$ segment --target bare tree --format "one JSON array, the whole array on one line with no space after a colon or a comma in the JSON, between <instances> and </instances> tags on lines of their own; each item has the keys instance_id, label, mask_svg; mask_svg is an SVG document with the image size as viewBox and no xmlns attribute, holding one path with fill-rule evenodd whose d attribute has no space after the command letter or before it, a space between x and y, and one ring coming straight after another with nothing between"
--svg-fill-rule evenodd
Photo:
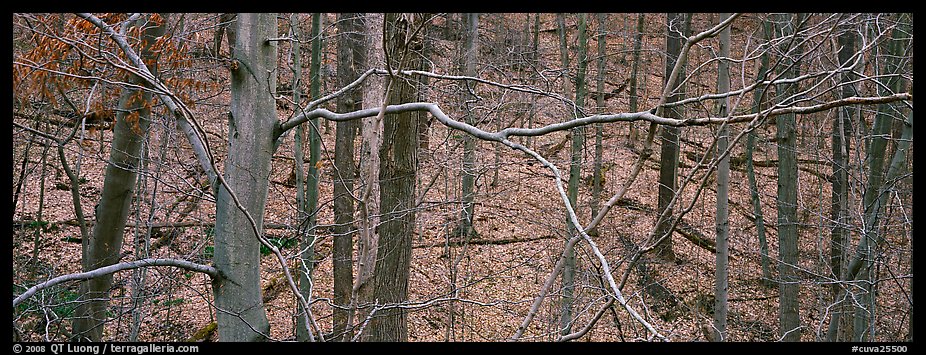
<instances>
[{"instance_id":1,"label":"bare tree","mask_svg":"<svg viewBox=\"0 0 926 355\"><path fill-rule=\"evenodd\" d=\"M260 283L260 242L251 224L255 222L257 231L263 231L263 216L266 203L270 158L274 149L274 132L277 122L275 101L271 93L276 87L276 76L272 69L276 67L277 44L266 39L276 37L277 19L275 14L238 14L235 47L236 68L232 71L231 90L232 94L229 118L228 157L225 162L225 176L229 187L219 186L216 198L215 267L227 277L213 285L219 339L223 341L263 341L269 334L270 327L263 306ZM237 206L238 200L244 206L248 215ZM229 188L238 193L237 198L232 198Z\"/></svg>"},{"instance_id":2,"label":"bare tree","mask_svg":"<svg viewBox=\"0 0 926 355\"><path fill-rule=\"evenodd\" d=\"M382 145L379 150L380 160L380 205L383 220L378 228L379 239L374 279L374 297L378 306L388 307L373 315L370 327L370 341L408 341L406 310L397 306L408 300L408 286L411 255L411 241L415 228L415 194L417 163L418 120L423 119L417 111L384 116L383 138L392 143ZM422 65L420 29L424 24L423 20L414 14L404 14L386 13L385 18L384 38L388 39L387 64L392 69L408 68L417 69ZM417 86L393 76L389 78L387 102L409 102L417 98Z\"/></svg>"},{"instance_id":3,"label":"bare tree","mask_svg":"<svg viewBox=\"0 0 926 355\"><path fill-rule=\"evenodd\" d=\"M657 235L670 235L662 241L654 251L658 258L670 261L676 260L671 237L672 231L669 227L670 217L673 213L669 202L675 198L677 191L677 183L679 149L678 144L679 128L670 126L661 126L661 141L658 213L667 217L658 220ZM666 65L666 77L668 81L677 62L686 59L679 58L682 47L689 32L692 14L668 13L666 19L667 26L666 39L667 56ZM670 101L677 101L684 97L684 86L680 85L675 87L673 82L667 82L666 86L672 86L671 90L672 96L667 99ZM667 113L666 117L679 118L685 117L683 111L679 108L671 108ZM678 83L685 83L685 70L683 66L679 72Z\"/></svg>"},{"instance_id":4,"label":"bare tree","mask_svg":"<svg viewBox=\"0 0 926 355\"><path fill-rule=\"evenodd\" d=\"M84 243L85 251L82 261L83 271L87 272L98 268L115 264L120 260L125 226L134 194L139 165L139 159L151 120L151 93L144 90L126 88L120 97L110 157L111 163L107 165L101 197L96 209L96 220L91 238ZM84 301L78 309L78 315L74 322L73 337L80 340L102 341L103 323L107 317L108 295L114 281L110 274L85 281L82 287L81 297ZM153 15L149 17L138 17L132 25L143 29L143 37L140 41L145 44L139 51L141 56L147 60L154 60L159 53L154 47L156 38L164 34L166 29L167 16ZM133 75L129 83L144 85L143 80ZM127 26L122 28L123 33L128 30Z\"/></svg>"},{"instance_id":5,"label":"bare tree","mask_svg":"<svg viewBox=\"0 0 926 355\"><path fill-rule=\"evenodd\" d=\"M353 240L356 228L354 224L354 206L353 201L355 168L354 155L354 139L357 134L357 121L346 121L336 123L334 186L334 225L332 229L333 238L334 302L337 307L334 311L332 332L335 340L350 340L350 310L353 280ZM349 65L338 65L338 85L342 87L347 85L359 75L358 69L366 66L366 57L363 34L363 15L358 13L339 13L337 22L338 36L337 50L339 63L349 63ZM339 112L357 111L362 108L362 92L356 89L337 98L336 103Z\"/></svg>"},{"instance_id":6,"label":"bare tree","mask_svg":"<svg viewBox=\"0 0 926 355\"><path fill-rule=\"evenodd\" d=\"M730 159L729 154L723 154L728 150L729 142L729 126L721 124L715 157L720 159L717 170L717 195L715 224L716 228L716 250L714 294L715 298L714 311L714 341L726 341L728 337L727 326L729 290L729 207L728 197L730 174ZM726 27L719 34L720 45L717 81L717 92L726 92L730 90L729 63L726 59L730 56L730 27ZM729 98L720 99L718 117L728 116ZM720 20L729 17L730 13L720 13Z\"/></svg>"},{"instance_id":7,"label":"bare tree","mask_svg":"<svg viewBox=\"0 0 926 355\"><path fill-rule=\"evenodd\" d=\"M778 145L778 188L777 192L778 220L777 224L779 241L779 276L780 306L779 313L780 333L783 341L799 341L801 337L801 327L799 308L798 240L797 199L798 170L797 165L797 149L795 132L796 126L796 114L786 114L776 118L776 141ZM782 75L789 77L797 77L800 72L800 49L800 48L787 47L783 48ZM777 18L776 26L786 34L797 34L805 19L800 15L782 15ZM797 84L784 84L776 87L782 100L793 100L798 91Z\"/></svg>"}]
</instances>

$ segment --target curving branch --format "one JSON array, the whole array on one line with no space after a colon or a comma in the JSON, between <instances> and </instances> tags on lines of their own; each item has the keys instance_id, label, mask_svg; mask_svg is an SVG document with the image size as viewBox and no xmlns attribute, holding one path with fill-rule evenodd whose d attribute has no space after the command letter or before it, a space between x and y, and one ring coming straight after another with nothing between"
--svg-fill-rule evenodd
<instances>
[{"instance_id":1,"label":"curving branch","mask_svg":"<svg viewBox=\"0 0 926 355\"><path fill-rule=\"evenodd\" d=\"M90 271L59 276L38 284L30 288L13 300L12 305L14 308L39 291L65 282L91 279L121 271L154 266L171 266L195 272L203 273L214 279L222 277L220 271L211 266L199 264L184 260L178 259L171 259L149 258L128 262L120 263L96 269Z\"/></svg>"}]
</instances>

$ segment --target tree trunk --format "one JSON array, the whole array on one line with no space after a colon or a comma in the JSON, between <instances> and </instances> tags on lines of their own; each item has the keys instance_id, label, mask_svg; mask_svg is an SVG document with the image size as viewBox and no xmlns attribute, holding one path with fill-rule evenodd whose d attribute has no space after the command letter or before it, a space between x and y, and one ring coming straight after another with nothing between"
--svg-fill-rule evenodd
<instances>
[{"instance_id":1,"label":"tree trunk","mask_svg":"<svg viewBox=\"0 0 926 355\"><path fill-rule=\"evenodd\" d=\"M360 227L358 251L358 269L352 290L354 305L370 305L373 301L373 278L377 252L378 236L375 226L379 225L379 157L378 152L382 139L382 121L380 116L362 119L361 132L362 138L360 160L361 193L358 207ZM378 13L365 14L364 34L368 67L383 67L383 13ZM369 77L363 88L363 109L380 107L384 104L385 94L384 80L378 77ZM366 319L371 308L358 308L356 314L358 320Z\"/></svg>"},{"instance_id":2,"label":"tree trunk","mask_svg":"<svg viewBox=\"0 0 926 355\"><path fill-rule=\"evenodd\" d=\"M832 147L832 171L831 214L830 271L834 278L840 278L843 273L843 269L847 248L850 217L848 213L849 190L848 169L848 153L852 129L851 124L851 118L854 114L851 105L838 109L837 118L832 123L831 143ZM839 50L838 55L839 65L847 65L855 52L855 32L849 28L845 28L845 32L838 37ZM855 86L850 82L853 76L849 73L843 73L840 79L842 87L841 97L850 97L856 94ZM833 283L830 288L834 304L838 303L833 312L841 314L848 310L847 305L839 301L841 287L838 283ZM839 341L839 332L834 330L828 332L828 341ZM830 327L838 327L839 321L831 322ZM842 318L837 315L834 319Z\"/></svg>"},{"instance_id":3,"label":"tree trunk","mask_svg":"<svg viewBox=\"0 0 926 355\"><path fill-rule=\"evenodd\" d=\"M530 85L535 85L537 78L537 73L540 62L539 43L539 37L540 13L534 13L534 26L532 36L532 53L530 57L531 61L531 65L535 70L531 71ZM536 111L537 99L538 95L531 95L531 103L528 114L526 128L530 129L532 127ZM525 138L525 147L532 148L533 138L529 136Z\"/></svg>"},{"instance_id":4,"label":"tree trunk","mask_svg":"<svg viewBox=\"0 0 926 355\"><path fill-rule=\"evenodd\" d=\"M333 242L334 302L335 306L333 318L333 339L349 341L352 334L349 330L350 311L353 277L353 237L355 230L353 219L353 191L355 171L354 164L354 138L357 133L357 121L345 121L336 123L336 137L334 159L334 224L332 228ZM338 86L343 87L350 83L359 75L358 69L366 66L363 39L363 16L358 13L339 13L337 25L338 33L338 62L350 65L337 65ZM360 90L353 90L336 99L337 112L347 112L361 109L362 99Z\"/></svg>"},{"instance_id":5,"label":"tree trunk","mask_svg":"<svg viewBox=\"0 0 926 355\"><path fill-rule=\"evenodd\" d=\"M597 13L598 28L597 41L597 73L596 88L597 94L595 98L596 102L596 111L600 113L607 112L604 99L605 65L606 48L607 34L606 27L608 15L605 13ZM602 161L603 159L603 124L597 123L595 126L595 151L592 184L592 194L590 202L591 216L592 220L598 214L601 196L603 181ZM597 226L588 231L588 235L597 236L598 234Z\"/></svg>"},{"instance_id":6,"label":"tree trunk","mask_svg":"<svg viewBox=\"0 0 926 355\"><path fill-rule=\"evenodd\" d=\"M383 136L385 141L392 143L380 146L380 201L382 220L378 227L379 237L374 280L374 298L381 309L376 313L370 323L370 340L382 342L408 341L406 310L399 306L408 300L408 286L411 256L411 244L415 223L415 190L417 169L418 121L424 113L417 111L385 115ZM423 63L420 51L421 41L419 35L412 36L414 30L423 23L421 18L412 14L400 14L390 13L385 15L385 36L388 40L389 59L392 68L400 68L400 60L404 58L403 68L420 69ZM404 80L390 80L388 102L395 103L410 102L418 97L417 86Z\"/></svg>"},{"instance_id":7,"label":"tree trunk","mask_svg":"<svg viewBox=\"0 0 926 355\"><path fill-rule=\"evenodd\" d=\"M302 243L307 237L309 223L302 223L308 220L311 213L307 207L307 203L304 160L304 146L306 133L305 128L306 124L301 124L295 128L294 139L293 157L296 192L296 217L299 226L295 238ZM298 14L290 14L290 35L293 40L291 44L292 48L291 54L293 78L292 86L293 96L293 101L297 103L301 101L302 89L303 82L302 77L301 46L299 40L302 36L299 27L300 22ZM297 312L296 317L297 339L304 341L307 337L304 322L297 321L302 315Z\"/></svg>"},{"instance_id":8,"label":"tree trunk","mask_svg":"<svg viewBox=\"0 0 926 355\"><path fill-rule=\"evenodd\" d=\"M460 219L460 225L457 230L459 236L465 239L476 233L473 227L476 172L475 157L476 139L471 135L463 133L463 152L462 163L463 167L461 181L463 206ZM463 76L476 76L475 68L478 51L478 34L479 14L474 13L464 15L464 27ZM475 126L475 117L472 111L477 98L471 94L474 89L474 83L466 80L465 85L470 86L462 95L462 101L466 103L464 117L467 124Z\"/></svg>"},{"instance_id":9,"label":"tree trunk","mask_svg":"<svg viewBox=\"0 0 926 355\"><path fill-rule=\"evenodd\" d=\"M235 31L236 24L235 26L236 13L224 13L220 15L213 38L213 55L218 58L221 54L221 44L224 33L229 49L229 57L233 57L234 53L234 44L236 36Z\"/></svg>"},{"instance_id":10,"label":"tree trunk","mask_svg":"<svg viewBox=\"0 0 926 355\"><path fill-rule=\"evenodd\" d=\"M319 195L319 169L318 164L321 153L321 143L319 121L316 117L308 121L309 161L306 178L306 184L304 212L299 215L306 220L300 223L304 230L300 235L300 261L298 265L299 291L307 301L311 299L312 285L312 274L315 262L315 241L317 233L317 214ZM310 98L314 100L319 98L320 84L321 38L320 34L321 18L321 13L313 13L311 30L312 46L310 64ZM310 332L306 327L306 322L296 321L296 335L298 341L306 341L311 338Z\"/></svg>"},{"instance_id":11,"label":"tree trunk","mask_svg":"<svg viewBox=\"0 0 926 355\"><path fill-rule=\"evenodd\" d=\"M666 217L660 219L657 223L657 235L660 239L663 235L668 235L654 250L656 257L668 261L675 261L676 257L672 246L671 225L673 209L669 204L676 194L679 151L679 127L662 126L658 203L658 213ZM688 36L692 14L668 13L667 18L668 27L666 37L667 54L666 67L666 81L669 78L677 60L685 40L679 35L677 27L683 24L683 35ZM684 114L680 105L666 110L666 117L675 118L683 118ZM667 102L676 101L684 97L684 86L678 86ZM683 67L676 82L681 83L685 82L685 71Z\"/></svg>"},{"instance_id":12,"label":"tree trunk","mask_svg":"<svg viewBox=\"0 0 926 355\"><path fill-rule=\"evenodd\" d=\"M234 56L237 66L231 73L231 111L229 119L228 156L225 162L225 180L229 186L219 186L216 199L216 219L214 257L215 267L226 277L213 283L219 341L264 341L270 329L263 306L260 279L260 243L245 212L256 222L258 231L262 231L270 170L270 162L274 148L273 132L277 123L276 104L272 94L276 87L276 69L277 51L276 42L266 40L277 36L277 20L275 14L260 14L240 13L237 18L237 34ZM240 210L230 194L229 188L235 193L245 211Z\"/></svg>"},{"instance_id":13,"label":"tree trunk","mask_svg":"<svg viewBox=\"0 0 926 355\"><path fill-rule=\"evenodd\" d=\"M587 13L580 13L578 17L578 34L576 86L574 118L583 117L582 110L584 109L587 90L585 81L587 69ZM581 168L583 160L583 149L585 138L585 126L580 126L572 130L572 137L570 171L567 194L569 200L574 209L578 211L578 191L581 174ZM564 270L564 297L563 312L561 328L564 335L572 332L572 311L575 295L574 277L576 270L575 250L570 250L570 257ZM567 217L567 236L574 236L578 232ZM569 277L565 277L568 269Z\"/></svg>"},{"instance_id":14,"label":"tree trunk","mask_svg":"<svg viewBox=\"0 0 926 355\"><path fill-rule=\"evenodd\" d=\"M715 299L713 319L714 341L727 341L727 326L728 302L729 250L728 242L729 234L729 211L728 194L730 174L729 154L724 154L728 148L729 134L729 126L722 123L718 139L716 157L721 157L717 169L716 232L716 241L715 282L714 291ZM722 59L718 64L718 72L717 93L724 93L730 91L729 62ZM720 33L720 58L726 58L730 56L730 26L726 26ZM729 97L724 97L720 102L719 118L728 116ZM720 13L721 21L729 16L729 13Z\"/></svg>"},{"instance_id":15,"label":"tree trunk","mask_svg":"<svg viewBox=\"0 0 926 355\"><path fill-rule=\"evenodd\" d=\"M760 263L762 268L763 284L768 285L772 285L772 278L769 257L769 249L765 231L765 222L756 179L754 165L754 151L757 133L753 130L748 133L745 151L746 176L748 180L755 221L757 238L760 244ZM756 114L760 112L762 108L765 86L760 86L755 92L752 113ZM765 80L769 64L769 59L767 53L762 53L757 75L757 80ZM766 40L770 35L770 27L768 22L763 24L764 29L763 33Z\"/></svg>"},{"instance_id":16,"label":"tree trunk","mask_svg":"<svg viewBox=\"0 0 926 355\"><path fill-rule=\"evenodd\" d=\"M634 36L633 49L633 55L631 73L628 85L629 97L629 112L637 112L639 96L638 93L638 74L641 57L642 37L643 36L645 13L638 13L636 31ZM629 145L633 146L634 142L640 139L635 122L629 122L630 127L629 140Z\"/></svg>"},{"instance_id":17,"label":"tree trunk","mask_svg":"<svg viewBox=\"0 0 926 355\"><path fill-rule=\"evenodd\" d=\"M780 293L779 312L780 332L782 341L795 342L801 339L801 329L799 307L798 239L797 190L798 177L795 126L795 114L787 114L776 117L776 136L778 159L778 178L777 197L778 219L777 224L779 239L779 289ZM799 54L792 54L782 60L783 78L792 78L799 76L799 63L795 61ZM801 15L782 15L779 22L784 24L782 31L786 36L797 35L796 27L801 21ZM786 99L796 94L798 90L796 84L781 84L775 89Z\"/></svg>"},{"instance_id":18,"label":"tree trunk","mask_svg":"<svg viewBox=\"0 0 926 355\"><path fill-rule=\"evenodd\" d=\"M84 252L86 259L82 260L82 271L88 271L117 263L120 259L125 230L125 226L134 195L141 149L149 127L150 121L151 93L143 90L125 88L119 99L119 107L113 132L113 138L109 162L106 167L104 181L91 238L87 244L90 250ZM86 301L77 308L77 317L73 325L73 337L77 340L102 341L103 323L107 316L107 308L109 304L109 293L114 277L111 274L85 281L81 288L81 299ZM151 60L159 54L152 49L156 39L166 32L167 15L163 15L160 21L149 18L139 19L136 25L144 25L140 55L146 60ZM128 80L135 84L144 84L143 79L133 76ZM156 72L156 67L151 67L152 72Z\"/></svg>"},{"instance_id":19,"label":"tree trunk","mask_svg":"<svg viewBox=\"0 0 926 355\"><path fill-rule=\"evenodd\" d=\"M890 104L879 104L869 141L866 157L869 167L868 184L863 196L864 218L862 229L862 242L857 250L858 258L849 265L850 273L855 273L855 279L868 281L862 284L863 292L856 297L860 305L874 305L873 285L875 278L872 261L879 257L874 253L883 240L879 232L879 223L881 208L885 203L886 191L884 187L885 176L884 164L887 153L887 141L894 113L897 109ZM902 91L903 83L900 74L902 64L899 60L907 48L907 42L905 38L909 33L899 25L893 29L892 38L886 42L886 52L883 56L883 67L879 70L881 75L879 91L882 96ZM874 309L856 306L853 341L872 341L868 334L873 332ZM904 14L898 14L898 20L903 21ZM909 126L913 126L911 117ZM865 248L860 247L865 244Z\"/></svg>"}]
</instances>

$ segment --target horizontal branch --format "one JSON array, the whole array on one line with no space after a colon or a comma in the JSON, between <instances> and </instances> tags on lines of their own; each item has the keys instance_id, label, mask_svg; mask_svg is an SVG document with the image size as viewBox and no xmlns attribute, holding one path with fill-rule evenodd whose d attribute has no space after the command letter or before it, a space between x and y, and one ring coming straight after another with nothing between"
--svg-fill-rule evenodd
<instances>
[{"instance_id":1,"label":"horizontal branch","mask_svg":"<svg viewBox=\"0 0 926 355\"><path fill-rule=\"evenodd\" d=\"M215 279L220 277L220 272L216 269L208 265L198 264L189 261L176 259L164 259L151 258L121 263L120 263L85 272L70 274L59 276L38 284L30 288L25 292L13 300L12 306L15 307L40 290L65 282L91 279L121 271L153 266L172 266L187 270L206 274Z\"/></svg>"},{"instance_id":2,"label":"horizontal branch","mask_svg":"<svg viewBox=\"0 0 926 355\"><path fill-rule=\"evenodd\" d=\"M679 126L687 126L713 124L718 124L726 122L731 123L736 123L752 121L760 115L769 117L787 114L807 114L819 112L839 107L853 105L867 105L882 104L900 101L912 101L914 96L910 93L905 92L895 94L888 96L862 97L850 97L809 106L796 106L774 109L770 111L751 114L720 118L714 117L703 118L683 119Z\"/></svg>"},{"instance_id":3,"label":"horizontal branch","mask_svg":"<svg viewBox=\"0 0 926 355\"><path fill-rule=\"evenodd\" d=\"M410 111L427 111L447 127L463 131L483 140L501 142L513 136L539 136L558 131L568 130L576 127L599 123L646 121L656 124L681 127L728 123L738 123L751 121L760 115L771 117L790 113L805 114L823 111L843 106L880 104L914 99L911 93L900 93L888 96L866 97L851 97L810 106L797 106L774 109L766 112L728 117L716 117L677 119L658 116L649 111L603 115L594 115L553 124L537 128L506 128L496 132L488 132L468 124L450 118L435 103L420 102L390 105L385 108L385 114L393 114ZM278 135L311 119L322 118L334 121L346 121L376 116L382 108L373 108L345 113L335 113L323 108L316 108L279 125L277 129Z\"/></svg>"}]
</instances>

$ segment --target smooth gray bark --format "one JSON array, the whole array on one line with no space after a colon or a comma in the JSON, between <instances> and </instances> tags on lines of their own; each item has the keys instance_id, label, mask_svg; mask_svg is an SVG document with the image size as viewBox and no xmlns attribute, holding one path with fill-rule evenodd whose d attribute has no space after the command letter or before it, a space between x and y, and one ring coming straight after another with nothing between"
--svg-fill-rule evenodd
<instances>
[{"instance_id":1,"label":"smooth gray bark","mask_svg":"<svg viewBox=\"0 0 926 355\"><path fill-rule=\"evenodd\" d=\"M133 199L138 173L139 160L150 123L150 111L152 96L149 92L136 89L125 88L119 99L119 108L113 130L113 138L109 161L106 168L101 196L97 208L96 219L90 240L84 244L90 250L85 252L82 267L84 272L118 263L121 256L126 222ZM79 340L102 341L103 323L107 316L107 308L109 304L109 293L114 278L109 274L83 282L81 289L81 298L86 303L80 303L74 323L72 337ZM143 26L142 41L145 45L139 51L141 57L151 61L158 53L152 49L155 39L166 32L167 16L162 16L161 22L157 23L148 17L137 20L136 25ZM128 81L135 84L143 84L143 80L133 75ZM151 70L156 72L157 68L152 66Z\"/></svg>"},{"instance_id":2,"label":"smooth gray bark","mask_svg":"<svg viewBox=\"0 0 926 355\"><path fill-rule=\"evenodd\" d=\"M461 222L457 231L461 237L468 238L476 233L473 223L475 208L474 202L475 196L475 187L476 173L475 158L476 138L470 135L463 135L463 152L462 163L463 167L461 180L463 205L460 218ZM464 21L463 76L476 76L476 63L478 52L478 36L479 14L475 13L463 14ZM463 94L463 100L465 104L464 118L467 124L475 126L476 122L473 110L477 99L474 95L474 82L466 81L467 88Z\"/></svg>"},{"instance_id":3,"label":"smooth gray bark","mask_svg":"<svg viewBox=\"0 0 926 355\"><path fill-rule=\"evenodd\" d=\"M262 14L240 13L237 18L234 58L236 65L231 72L231 111L229 119L228 154L225 163L224 178L229 187L219 185L216 200L216 219L214 257L215 267L227 277L213 283L219 341L264 341L269 334L270 328L263 305L260 280L260 243L245 212L239 209L229 192L229 188L235 192L239 201L256 223L258 232L263 230L263 218L268 190L271 157L274 150L274 130L277 124L277 107L271 92L276 88L277 43L267 40L277 35L277 19L275 14Z\"/></svg>"},{"instance_id":4,"label":"smooth gray bark","mask_svg":"<svg viewBox=\"0 0 926 355\"><path fill-rule=\"evenodd\" d=\"M587 13L578 13L577 64L575 94L575 102L576 106L573 118L582 117L581 113L584 108L586 95L587 49ZM581 174L581 169L583 158L583 148L585 140L585 126L580 126L572 129L572 139L569 178L567 192L570 203L574 209L578 209L578 191ZM561 331L564 336L572 332L573 316L573 310L575 299L575 287L574 283L576 268L575 250L568 250L569 254L563 273L563 300L561 322ZM567 236L575 235L577 231L567 217Z\"/></svg>"},{"instance_id":5,"label":"smooth gray bark","mask_svg":"<svg viewBox=\"0 0 926 355\"><path fill-rule=\"evenodd\" d=\"M300 235L300 262L297 268L299 276L299 289L305 299L309 301L312 291L312 274L314 270L317 217L317 212L319 201L319 171L318 164L321 153L321 144L319 119L309 119L308 126L309 162L306 173L305 194L305 205L300 207L304 211L299 215L305 221L299 225L304 229ZM312 41L310 65L310 99L315 100L319 99L320 81L321 43L320 29L322 18L321 13L313 13L310 37ZM311 338L310 333L306 326L306 322L296 322L296 340L305 341Z\"/></svg>"},{"instance_id":6,"label":"smooth gray bark","mask_svg":"<svg viewBox=\"0 0 926 355\"><path fill-rule=\"evenodd\" d=\"M722 157L717 167L717 190L715 224L716 240L714 293L715 297L713 320L713 340L721 342L727 340L727 329L729 273L729 206L728 197L730 174L730 167L729 154L724 154L728 148L729 142L729 125L721 125L717 145L715 157ZM730 84L729 61L721 60L718 64L718 71L717 92L722 93L730 90ZM719 34L720 46L719 57L725 58L730 56L730 28L728 25ZM729 97L724 97L719 103L718 117L725 117L728 113ZM729 13L720 13L720 19L729 17Z\"/></svg>"}]
</instances>

